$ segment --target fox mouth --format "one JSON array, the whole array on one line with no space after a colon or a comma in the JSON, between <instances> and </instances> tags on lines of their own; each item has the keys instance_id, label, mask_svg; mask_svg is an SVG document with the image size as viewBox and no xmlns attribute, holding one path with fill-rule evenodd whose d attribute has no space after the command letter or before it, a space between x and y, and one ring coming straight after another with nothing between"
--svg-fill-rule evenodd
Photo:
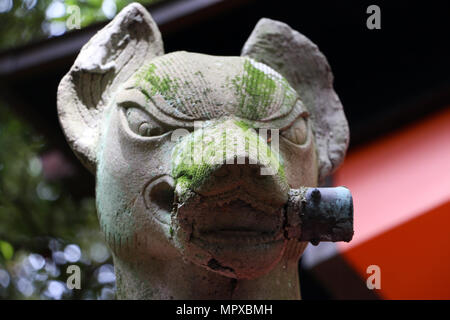
<instances>
[{"instance_id":1,"label":"fox mouth","mask_svg":"<svg viewBox=\"0 0 450 320\"><path fill-rule=\"evenodd\" d=\"M280 239L271 233L265 233L257 231L243 230L216 230L210 232L202 233L197 239L205 241L209 243L226 243L231 242L239 244L258 244L269 243Z\"/></svg>"},{"instance_id":2,"label":"fox mouth","mask_svg":"<svg viewBox=\"0 0 450 320\"><path fill-rule=\"evenodd\" d=\"M188 201L178 208L178 218L180 225L189 235L189 240L200 246L218 245L223 246L232 245L240 247L244 247L268 244L283 239L283 234L282 229L284 221L283 208L270 205L257 198L239 187L227 192L212 196L203 196L196 194Z\"/></svg>"}]
</instances>

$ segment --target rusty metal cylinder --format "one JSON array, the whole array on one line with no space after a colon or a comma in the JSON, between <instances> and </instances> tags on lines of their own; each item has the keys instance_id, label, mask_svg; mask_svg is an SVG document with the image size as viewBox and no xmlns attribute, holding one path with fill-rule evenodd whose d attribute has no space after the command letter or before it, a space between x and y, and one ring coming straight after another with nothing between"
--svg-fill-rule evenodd
<instances>
[{"instance_id":1,"label":"rusty metal cylinder","mask_svg":"<svg viewBox=\"0 0 450 320\"><path fill-rule=\"evenodd\" d=\"M353 226L353 202L350 190L345 187L336 187L332 188L309 188L291 189L287 206L287 234L288 238L294 238L303 241L309 241L313 244L317 245L320 241L329 241L333 242L342 241L349 242L352 238L354 233Z\"/></svg>"}]
</instances>

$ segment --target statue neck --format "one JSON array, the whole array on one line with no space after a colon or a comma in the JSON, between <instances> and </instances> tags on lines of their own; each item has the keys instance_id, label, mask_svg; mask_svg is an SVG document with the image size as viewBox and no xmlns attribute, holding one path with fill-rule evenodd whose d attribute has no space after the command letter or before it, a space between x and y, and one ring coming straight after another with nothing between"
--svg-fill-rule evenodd
<instances>
[{"instance_id":1,"label":"statue neck","mask_svg":"<svg viewBox=\"0 0 450 320\"><path fill-rule=\"evenodd\" d=\"M114 257L116 273L117 295L118 299L162 299L166 300L173 299L264 299L300 299L300 291L298 273L298 260L306 244L291 240L288 244L285 252L279 263L267 274L256 279L233 279L208 271L189 262L185 262L180 259L166 260L156 260L130 263Z\"/></svg>"}]
</instances>

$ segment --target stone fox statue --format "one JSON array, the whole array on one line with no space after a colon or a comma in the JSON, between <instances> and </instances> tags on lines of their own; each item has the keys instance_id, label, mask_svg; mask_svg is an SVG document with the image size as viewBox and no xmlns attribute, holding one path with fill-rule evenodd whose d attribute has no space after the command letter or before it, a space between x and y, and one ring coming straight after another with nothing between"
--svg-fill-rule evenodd
<instances>
[{"instance_id":1,"label":"stone fox statue","mask_svg":"<svg viewBox=\"0 0 450 320\"><path fill-rule=\"evenodd\" d=\"M124 299L300 299L298 261L309 240L335 241L343 239L324 236L307 238L306 214L295 216L295 210L308 210L305 202L310 196L319 201L327 196L318 189L311 190L343 161L349 138L348 125L339 99L332 87L332 73L324 56L311 41L284 23L267 19L260 20L244 46L240 57L215 56L181 51L165 54L159 30L149 13L140 4L134 3L127 6L83 47L72 67L59 85L57 102L59 119L68 142L80 160L96 177L96 204L100 225L114 258L117 282L117 297ZM333 218L336 225L331 232L352 228L352 216L345 221Z\"/></svg>"}]
</instances>

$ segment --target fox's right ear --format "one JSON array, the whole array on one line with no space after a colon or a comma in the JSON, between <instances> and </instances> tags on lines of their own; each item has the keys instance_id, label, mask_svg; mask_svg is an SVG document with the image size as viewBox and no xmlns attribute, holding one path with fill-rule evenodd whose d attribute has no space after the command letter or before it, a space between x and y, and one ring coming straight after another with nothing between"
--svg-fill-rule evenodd
<instances>
[{"instance_id":1,"label":"fox's right ear","mask_svg":"<svg viewBox=\"0 0 450 320\"><path fill-rule=\"evenodd\" d=\"M60 122L67 140L77 156L90 171L95 174L97 146L102 117L106 108L109 104L112 96L120 84L124 83L142 64L157 56L164 54L162 39L158 27L146 9L138 3L132 3L126 7L107 25L94 36L81 50L71 69L63 78L58 88L57 100L58 114Z\"/></svg>"}]
</instances>

